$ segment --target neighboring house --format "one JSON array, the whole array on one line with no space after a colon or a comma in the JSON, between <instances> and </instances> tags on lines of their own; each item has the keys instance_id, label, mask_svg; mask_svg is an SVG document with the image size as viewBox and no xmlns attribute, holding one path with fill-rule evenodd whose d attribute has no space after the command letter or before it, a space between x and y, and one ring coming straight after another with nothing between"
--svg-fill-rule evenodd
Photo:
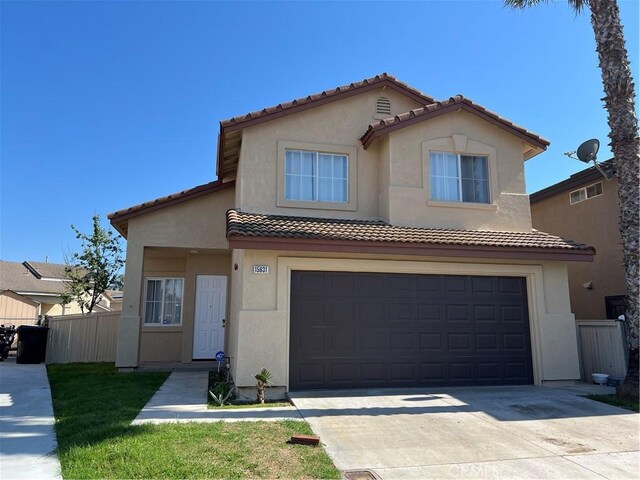
<instances>
[{"instance_id":1,"label":"neighboring house","mask_svg":"<svg viewBox=\"0 0 640 480\"><path fill-rule=\"evenodd\" d=\"M625 288L622 243L618 227L620 214L618 196L618 181L615 176L608 180L592 166L573 175L567 179L530 195L533 227L537 229L584 242L595 247L597 254L592 263L568 263L569 288L572 308L577 319L591 320L617 317L624 312ZM612 159L601 164L606 171L612 171Z\"/></svg>"},{"instance_id":2,"label":"neighboring house","mask_svg":"<svg viewBox=\"0 0 640 480\"><path fill-rule=\"evenodd\" d=\"M52 316L79 313L82 311L76 302L66 305L62 303L62 294L65 289L65 265L43 262L26 261L21 263L17 262L0 261L0 322L11 323L36 320L39 315L48 315Z\"/></svg>"},{"instance_id":3,"label":"neighboring house","mask_svg":"<svg viewBox=\"0 0 640 480\"><path fill-rule=\"evenodd\" d=\"M118 290L106 290L102 295L97 305L110 311L120 311L122 308L123 292Z\"/></svg>"},{"instance_id":4,"label":"neighboring house","mask_svg":"<svg viewBox=\"0 0 640 480\"><path fill-rule=\"evenodd\" d=\"M549 142L459 95L439 102L384 73L373 78L220 122L216 181L110 214L110 222L128 240L124 300L118 335L117 366L124 371L147 365L177 365L212 359L220 349L229 354L234 381L241 390L255 386L254 376L263 366L271 371L274 395L289 390L325 388L538 384L576 379L580 377L574 319L570 309L566 261L592 261L593 248L532 229L528 196L525 192L524 162L545 150Z\"/></svg>"}]
</instances>

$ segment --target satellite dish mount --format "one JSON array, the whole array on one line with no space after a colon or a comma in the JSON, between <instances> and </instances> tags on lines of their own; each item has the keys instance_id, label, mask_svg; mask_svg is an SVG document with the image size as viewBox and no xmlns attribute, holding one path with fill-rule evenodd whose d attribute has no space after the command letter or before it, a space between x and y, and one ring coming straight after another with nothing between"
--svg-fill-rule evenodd
<instances>
[{"instance_id":1,"label":"satellite dish mount","mask_svg":"<svg viewBox=\"0 0 640 480\"><path fill-rule=\"evenodd\" d=\"M610 172L605 172L597 162L597 154L599 150L600 143L598 139L591 139L584 142L578 147L577 151L566 152L565 155L571 158L580 160L585 163L589 163L592 162L595 168L608 180L610 180L612 176Z\"/></svg>"}]
</instances>

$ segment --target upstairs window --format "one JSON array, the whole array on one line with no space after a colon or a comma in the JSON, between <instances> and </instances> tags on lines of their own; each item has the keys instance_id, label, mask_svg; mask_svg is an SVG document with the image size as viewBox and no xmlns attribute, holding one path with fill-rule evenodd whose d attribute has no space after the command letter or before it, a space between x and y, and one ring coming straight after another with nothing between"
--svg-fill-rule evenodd
<instances>
[{"instance_id":1,"label":"upstairs window","mask_svg":"<svg viewBox=\"0 0 640 480\"><path fill-rule=\"evenodd\" d=\"M488 158L484 156L465 155L443 152L430 152L430 174L431 200L448 202L489 203Z\"/></svg>"},{"instance_id":2,"label":"upstairs window","mask_svg":"<svg viewBox=\"0 0 640 480\"><path fill-rule=\"evenodd\" d=\"M144 325L181 325L181 320L183 297L183 278L148 278L146 282L146 293Z\"/></svg>"},{"instance_id":3,"label":"upstairs window","mask_svg":"<svg viewBox=\"0 0 640 480\"><path fill-rule=\"evenodd\" d=\"M286 149L285 154L285 199L292 200L315 202L349 202L348 181L348 156L321 152Z\"/></svg>"},{"instance_id":4,"label":"upstairs window","mask_svg":"<svg viewBox=\"0 0 640 480\"><path fill-rule=\"evenodd\" d=\"M570 193L570 204L575 204L583 201L603 194L602 185L602 181L594 184L581 188Z\"/></svg>"}]
</instances>

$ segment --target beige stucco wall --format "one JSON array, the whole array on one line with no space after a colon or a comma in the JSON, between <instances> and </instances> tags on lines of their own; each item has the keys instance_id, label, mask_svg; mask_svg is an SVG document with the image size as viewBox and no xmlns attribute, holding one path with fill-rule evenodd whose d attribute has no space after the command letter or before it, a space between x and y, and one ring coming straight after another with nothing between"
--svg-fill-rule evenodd
<instances>
[{"instance_id":1,"label":"beige stucco wall","mask_svg":"<svg viewBox=\"0 0 640 480\"><path fill-rule=\"evenodd\" d=\"M576 187L531 204L531 211L534 228L596 247L596 254L592 263L572 262L568 264L569 289L573 312L578 319L606 319L605 296L625 295L624 271L621 241L618 231L619 209L617 191L617 178L607 182L604 178L583 183L583 187L601 181L603 186L603 195L599 196L571 205L569 199L569 192L581 187ZM592 289L585 289L582 284L592 282Z\"/></svg>"},{"instance_id":2,"label":"beige stucco wall","mask_svg":"<svg viewBox=\"0 0 640 480\"><path fill-rule=\"evenodd\" d=\"M226 239L226 211L234 206L234 189L230 188L183 203L157 210L129 220L125 277L125 290L118 332L118 345L115 365L121 368L135 368L141 361L185 361L191 355L193 308L195 277L196 273L227 274L230 256ZM182 258L180 266L161 266L163 272L174 268L185 277L185 295L182 327L174 331L156 332L142 332L142 302L145 275L157 269L161 257ZM154 260L146 253L151 248L179 248L171 254L167 249ZM160 354L162 346L169 345L166 356ZM182 335L183 330L190 333ZM172 330L176 327L165 327Z\"/></svg>"},{"instance_id":3,"label":"beige stucco wall","mask_svg":"<svg viewBox=\"0 0 640 480\"><path fill-rule=\"evenodd\" d=\"M381 152L381 165L389 166L388 200L389 208L388 217L380 216L395 225L447 228L486 229L513 231L531 231L531 223L528 197L525 192L523 146L522 140L468 112L460 111L440 116L413 126L398 130L388 135L388 147L383 142ZM489 165L490 204L476 204L456 202L436 202L430 200L430 186L429 155L430 151L440 151L488 156Z\"/></svg>"},{"instance_id":4,"label":"beige stucco wall","mask_svg":"<svg viewBox=\"0 0 640 480\"><path fill-rule=\"evenodd\" d=\"M265 366L273 373L273 385L284 387L288 386L290 270L308 270L388 272L414 273L525 276L527 282L535 384L540 384L546 381L571 380L580 378L574 318L569 308L566 266L560 262L533 262L513 264L507 261L497 262L439 258L325 254L245 250L234 252L234 262L238 264L238 270L232 271L232 283L242 296L231 313L231 320L235 326L230 343L234 379L239 388L250 388L254 385L253 375ZM252 274L252 265L268 265L271 272L267 275Z\"/></svg>"},{"instance_id":5,"label":"beige stucco wall","mask_svg":"<svg viewBox=\"0 0 640 480\"><path fill-rule=\"evenodd\" d=\"M378 219L379 165L378 145L374 145L365 151L359 140L374 119L376 100L382 95L391 101L393 114L405 112L421 105L394 91L380 89L358 95L245 129L243 134L236 186L236 206L244 211L260 213L273 213L331 218ZM357 177L351 187L351 195L357 191L356 210L325 209L286 207L278 207L277 191L283 188L283 179L278 174L279 142L309 143L309 149L319 148L324 151L337 151L344 147L354 150L354 158L350 157L350 170L357 170Z\"/></svg>"},{"instance_id":6,"label":"beige stucco wall","mask_svg":"<svg viewBox=\"0 0 640 480\"><path fill-rule=\"evenodd\" d=\"M529 204L525 189L524 172L523 141L490 123L464 111L449 113L393 132L375 141L365 151L359 139L373 120L376 100L382 92L374 91L245 129L243 135L236 189L236 206L244 211L261 213L359 219L382 219L395 225L524 231L531 230ZM355 176L350 181L350 200L354 205L329 205L318 202L283 202L284 177L283 168L284 148L296 148L349 154L351 172ZM490 205L434 202L429 200L429 154L431 150L484 155L489 157L491 200ZM416 107L411 101L394 92L384 92L391 99L395 114Z\"/></svg>"}]
</instances>

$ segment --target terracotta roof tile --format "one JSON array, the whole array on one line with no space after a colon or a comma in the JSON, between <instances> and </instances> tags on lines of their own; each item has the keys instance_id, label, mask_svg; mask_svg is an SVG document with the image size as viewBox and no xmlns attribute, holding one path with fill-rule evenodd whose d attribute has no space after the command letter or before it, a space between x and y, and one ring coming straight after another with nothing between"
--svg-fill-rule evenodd
<instances>
[{"instance_id":1,"label":"terracotta roof tile","mask_svg":"<svg viewBox=\"0 0 640 480\"><path fill-rule=\"evenodd\" d=\"M366 149L374 139L392 129L401 128L420 121L425 120L439 113L457 108L463 108L487 117L504 127L510 129L542 147L549 146L549 141L526 129L504 118L480 105L461 95L456 95L446 100L432 103L423 107L418 108L370 124L367 130L360 139Z\"/></svg>"},{"instance_id":2,"label":"terracotta roof tile","mask_svg":"<svg viewBox=\"0 0 640 480\"><path fill-rule=\"evenodd\" d=\"M227 213L227 237L235 236L281 238L401 243L415 244L502 247L574 250L595 252L592 247L535 230L531 232L516 232L405 227L393 226L381 221L369 221L299 217L249 213L230 209Z\"/></svg>"},{"instance_id":3,"label":"terracotta roof tile","mask_svg":"<svg viewBox=\"0 0 640 480\"><path fill-rule=\"evenodd\" d=\"M217 179L216 181L211 182L162 197L161 197L108 214L107 217L111 223L122 235L126 237L126 225L124 222L129 218L135 216L167 206L182 202L205 195L234 186L236 181L223 182Z\"/></svg>"},{"instance_id":4,"label":"terracotta roof tile","mask_svg":"<svg viewBox=\"0 0 640 480\"><path fill-rule=\"evenodd\" d=\"M391 83L411 94L423 104L434 102L433 98L411 87L405 83L386 73L383 73L379 75L332 89L313 94L259 110L227 119L220 122L222 128L234 126L276 113L279 113L295 107L300 107L304 105L326 99L331 97L343 95L348 92L361 89L371 85L377 85L383 83Z\"/></svg>"}]
</instances>

